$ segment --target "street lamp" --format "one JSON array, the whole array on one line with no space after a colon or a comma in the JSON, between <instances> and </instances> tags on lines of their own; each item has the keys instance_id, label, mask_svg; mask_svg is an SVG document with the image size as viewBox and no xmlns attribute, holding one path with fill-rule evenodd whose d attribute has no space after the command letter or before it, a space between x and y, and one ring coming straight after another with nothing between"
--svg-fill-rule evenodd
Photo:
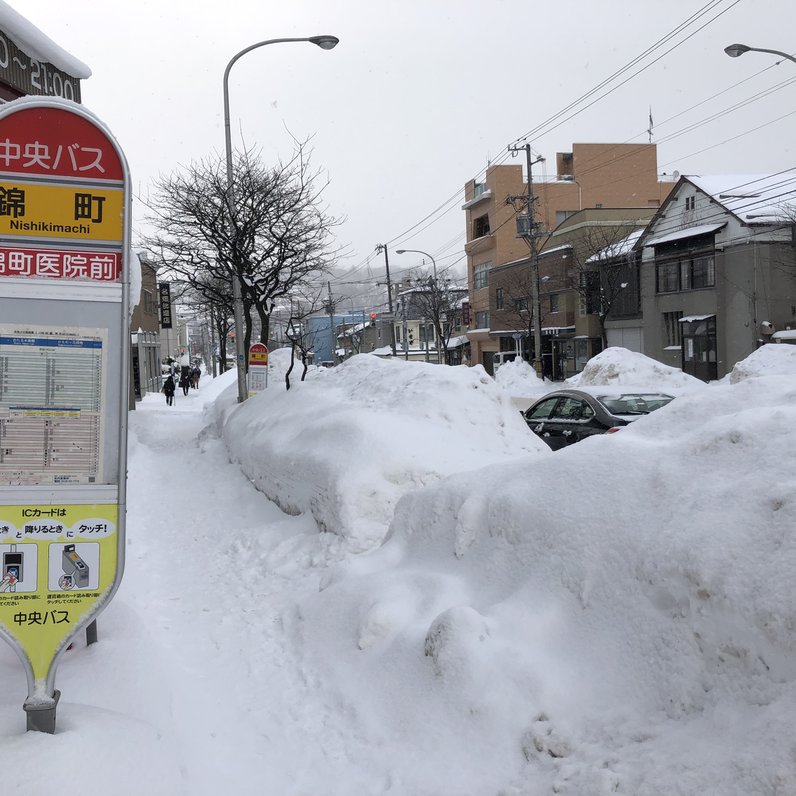
<instances>
[{"instance_id":1,"label":"street lamp","mask_svg":"<svg viewBox=\"0 0 796 796\"><path fill-rule=\"evenodd\" d=\"M427 257L431 260L433 267L434 278L435 284L437 281L437 271L436 262L433 256L424 251L411 249L411 250L404 249L395 250L397 254L412 253L418 253Z\"/></svg>"},{"instance_id":2,"label":"street lamp","mask_svg":"<svg viewBox=\"0 0 796 796\"><path fill-rule=\"evenodd\" d=\"M244 55L252 50L271 44L294 42L310 42L324 50L332 50L340 40L334 36L323 35L311 37L270 39L253 44L234 55L227 65L223 77L224 124L225 134L226 172L227 181L226 200L228 208L230 226L236 254L237 254L237 238L234 208L234 185L230 122L228 77L232 66ZM232 277L233 302L238 391L238 402L247 400L248 394L246 381L242 289L240 275L233 270Z\"/></svg>"},{"instance_id":3,"label":"street lamp","mask_svg":"<svg viewBox=\"0 0 796 796\"><path fill-rule=\"evenodd\" d=\"M760 52L767 53L779 56L791 61L796 62L796 57L793 56L781 51L777 50L763 48L751 47L743 44L735 43L724 48L724 52L729 56L734 58L742 55L747 52Z\"/></svg>"},{"instance_id":4,"label":"street lamp","mask_svg":"<svg viewBox=\"0 0 796 796\"><path fill-rule=\"evenodd\" d=\"M438 304L438 284L436 262L433 256L428 253L421 250L414 250L400 249L395 251L397 254L412 253L417 253L427 257L431 260L433 267L433 302L432 309L438 309L437 302ZM440 337L437 347L437 359L438 363L442 363L442 338ZM442 330L440 327L439 332L441 336Z\"/></svg>"}]
</instances>

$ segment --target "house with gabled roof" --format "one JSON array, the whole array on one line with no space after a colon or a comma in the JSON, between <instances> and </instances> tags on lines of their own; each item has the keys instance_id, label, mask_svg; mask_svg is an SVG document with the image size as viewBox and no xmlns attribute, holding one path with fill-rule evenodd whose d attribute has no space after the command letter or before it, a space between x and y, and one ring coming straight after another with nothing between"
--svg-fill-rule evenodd
<instances>
[{"instance_id":1,"label":"house with gabled roof","mask_svg":"<svg viewBox=\"0 0 796 796\"><path fill-rule=\"evenodd\" d=\"M773 175L682 176L633 247L641 253L641 286L643 329L643 353L706 381L720 378L779 330L796 326L796 247L793 240L796 223L796 170Z\"/></svg>"}]
</instances>

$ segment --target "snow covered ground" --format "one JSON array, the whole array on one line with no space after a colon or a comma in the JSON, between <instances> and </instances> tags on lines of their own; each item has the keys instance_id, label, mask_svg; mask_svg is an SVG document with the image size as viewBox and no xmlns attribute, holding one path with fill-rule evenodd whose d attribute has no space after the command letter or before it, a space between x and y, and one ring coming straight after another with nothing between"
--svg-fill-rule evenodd
<instances>
[{"instance_id":1,"label":"snow covered ground","mask_svg":"<svg viewBox=\"0 0 796 796\"><path fill-rule=\"evenodd\" d=\"M275 351L269 389L238 407L234 374L208 379L169 409L162 396L148 396L130 416L127 570L120 591L99 619L99 644L78 644L61 659L57 684L62 693L55 736L24 732L25 677L11 649L0 646L0 768L4 793L139 794L391 794L426 796L573 794L764 796L796 793L792 724L796 706L796 589L796 477L791 464L796 437L796 346L768 345L755 352L720 383L701 385L620 349L608 349L579 377L678 392L678 399L618 434L600 436L553 454L528 431L511 401L553 388L504 365L495 383L482 370L384 361L365 355L283 386L284 355Z\"/></svg>"}]
</instances>

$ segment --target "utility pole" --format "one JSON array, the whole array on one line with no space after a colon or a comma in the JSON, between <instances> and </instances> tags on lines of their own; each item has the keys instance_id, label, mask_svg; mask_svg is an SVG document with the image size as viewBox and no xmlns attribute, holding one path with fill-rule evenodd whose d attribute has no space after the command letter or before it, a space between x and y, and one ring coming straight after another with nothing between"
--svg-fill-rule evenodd
<instances>
[{"instance_id":1,"label":"utility pole","mask_svg":"<svg viewBox=\"0 0 796 796\"><path fill-rule=\"evenodd\" d=\"M336 350L336 340L334 320L334 306L330 281L327 281L328 295L327 309L330 321L330 329L331 351L332 361L335 362Z\"/></svg>"},{"instance_id":2,"label":"utility pole","mask_svg":"<svg viewBox=\"0 0 796 796\"><path fill-rule=\"evenodd\" d=\"M393 302L389 266L388 253L386 244L377 244L375 248L377 252L382 251L384 252L386 276L386 283L388 294L388 307L390 318L390 343L393 357L397 356L395 337L395 318L393 308Z\"/></svg>"},{"instance_id":3,"label":"utility pole","mask_svg":"<svg viewBox=\"0 0 796 796\"><path fill-rule=\"evenodd\" d=\"M408 319L407 316L407 303L405 295L401 295L399 301L401 306L403 341L404 360L408 361L409 357Z\"/></svg>"},{"instance_id":4,"label":"utility pole","mask_svg":"<svg viewBox=\"0 0 796 796\"><path fill-rule=\"evenodd\" d=\"M212 375L214 379L217 375L217 366L216 343L215 332L216 334L215 316L214 307L212 303L210 305L210 343L211 347Z\"/></svg>"},{"instance_id":5,"label":"utility pole","mask_svg":"<svg viewBox=\"0 0 796 796\"><path fill-rule=\"evenodd\" d=\"M530 144L526 144L522 146L509 146L508 151L514 154L521 150L525 151L526 157L527 179L527 229L518 229L519 235L525 239L531 249L531 277L534 329L534 357L533 366L538 376L542 377L541 328L541 312L540 291L539 258L535 219L535 198L533 193L532 166L545 160L540 156L533 160ZM506 202L511 203L516 197L509 197Z\"/></svg>"}]
</instances>

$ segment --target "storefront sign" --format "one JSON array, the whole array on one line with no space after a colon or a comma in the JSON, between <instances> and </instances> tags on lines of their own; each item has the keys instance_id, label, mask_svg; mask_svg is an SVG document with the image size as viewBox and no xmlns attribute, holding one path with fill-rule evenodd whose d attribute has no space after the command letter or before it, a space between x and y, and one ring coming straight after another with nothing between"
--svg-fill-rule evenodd
<instances>
[{"instance_id":1,"label":"storefront sign","mask_svg":"<svg viewBox=\"0 0 796 796\"><path fill-rule=\"evenodd\" d=\"M170 283L166 282L160 282L158 286L159 290L160 310L160 324L162 328L172 329L172 313L170 293Z\"/></svg>"},{"instance_id":2,"label":"storefront sign","mask_svg":"<svg viewBox=\"0 0 796 796\"><path fill-rule=\"evenodd\" d=\"M64 72L51 64L34 59L22 50L7 36L0 34L0 78L24 94L55 96L80 102L80 80Z\"/></svg>"}]
</instances>

